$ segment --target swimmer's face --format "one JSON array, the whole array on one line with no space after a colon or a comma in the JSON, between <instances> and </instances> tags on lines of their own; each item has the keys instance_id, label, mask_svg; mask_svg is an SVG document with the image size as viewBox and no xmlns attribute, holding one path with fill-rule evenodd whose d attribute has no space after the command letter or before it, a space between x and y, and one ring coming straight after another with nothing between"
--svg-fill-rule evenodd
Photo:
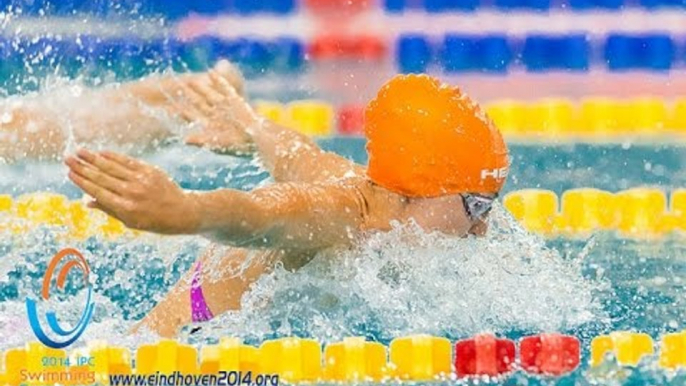
<instances>
[{"instance_id":1,"label":"swimmer's face","mask_svg":"<svg viewBox=\"0 0 686 386\"><path fill-rule=\"evenodd\" d=\"M438 231L449 235L464 236L468 234L483 235L487 229L486 224L482 219L473 221L469 217L466 211L463 199L461 195L451 195L442 197L418 199L411 200L406 208L408 217L413 218L419 226L428 231Z\"/></svg>"}]
</instances>

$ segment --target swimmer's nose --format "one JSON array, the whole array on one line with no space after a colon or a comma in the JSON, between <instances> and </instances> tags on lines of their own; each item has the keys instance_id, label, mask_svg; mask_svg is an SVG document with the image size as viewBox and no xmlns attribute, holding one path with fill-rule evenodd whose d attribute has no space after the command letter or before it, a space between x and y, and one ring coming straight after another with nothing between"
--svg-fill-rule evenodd
<instances>
[{"instance_id":1,"label":"swimmer's nose","mask_svg":"<svg viewBox=\"0 0 686 386\"><path fill-rule=\"evenodd\" d=\"M487 233L488 226L486 222L482 220L478 220L473 224L468 233L471 235L478 236L483 236Z\"/></svg>"}]
</instances>

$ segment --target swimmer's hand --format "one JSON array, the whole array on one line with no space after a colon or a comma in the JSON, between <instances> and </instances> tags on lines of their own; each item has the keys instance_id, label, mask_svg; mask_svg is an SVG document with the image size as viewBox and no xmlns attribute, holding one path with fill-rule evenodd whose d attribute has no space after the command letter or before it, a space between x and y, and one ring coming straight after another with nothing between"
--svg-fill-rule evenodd
<instances>
[{"instance_id":1,"label":"swimmer's hand","mask_svg":"<svg viewBox=\"0 0 686 386\"><path fill-rule=\"evenodd\" d=\"M186 137L185 142L190 145L206 148L214 152L239 156L249 155L253 153L254 147L250 134L250 130L254 130L261 124L261 120L239 93L227 80L214 70L208 72L208 78L191 81L182 86L183 103L177 101L174 106L176 114L187 121L198 125L200 130Z\"/></svg>"},{"instance_id":2,"label":"swimmer's hand","mask_svg":"<svg viewBox=\"0 0 686 386\"><path fill-rule=\"evenodd\" d=\"M252 141L242 128L237 127L230 124L222 123L212 122L204 126L202 130L188 135L185 139L185 143L189 145L208 149L214 153L239 157L244 157L252 155L255 151L255 147Z\"/></svg>"},{"instance_id":3,"label":"swimmer's hand","mask_svg":"<svg viewBox=\"0 0 686 386\"><path fill-rule=\"evenodd\" d=\"M67 158L66 163L70 170L69 179L94 199L88 206L101 210L123 222L129 228L165 234L193 234L199 227L200 221L197 214L194 195L181 189L165 172L153 166L120 154L109 152L93 153L87 150L79 150L76 155Z\"/></svg>"}]
</instances>

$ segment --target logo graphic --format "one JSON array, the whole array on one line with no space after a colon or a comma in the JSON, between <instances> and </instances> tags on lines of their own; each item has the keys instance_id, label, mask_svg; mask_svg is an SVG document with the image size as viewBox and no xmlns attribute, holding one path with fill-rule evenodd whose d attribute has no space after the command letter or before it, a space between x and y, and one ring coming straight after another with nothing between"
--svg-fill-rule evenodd
<instances>
[{"instance_id":1,"label":"logo graphic","mask_svg":"<svg viewBox=\"0 0 686 386\"><path fill-rule=\"evenodd\" d=\"M46 317L49 327L53 334L58 336L64 339L57 341L52 339L45 332L39 321L37 305L35 300L27 298L26 303L29 322L32 329L37 338L46 346L57 349L66 347L72 344L82 335L90 321L94 308L94 304L92 300L92 288L89 284L85 309L78 323L72 329L65 329L59 324L58 319L54 311L47 312ZM62 250L55 255L50 262L44 275L41 296L46 302L50 297L50 286L53 276L58 264L63 260L68 259L59 271L56 282L58 290L63 290L66 278L72 269L80 269L83 275L85 282L88 283L90 268L86 260L80 252L71 248L67 248Z\"/></svg>"},{"instance_id":2,"label":"logo graphic","mask_svg":"<svg viewBox=\"0 0 686 386\"><path fill-rule=\"evenodd\" d=\"M507 167L502 167L504 168L488 170L490 169L483 169L481 172L481 180L485 180L487 178L493 178L497 180L506 178L508 176L509 168Z\"/></svg>"}]
</instances>

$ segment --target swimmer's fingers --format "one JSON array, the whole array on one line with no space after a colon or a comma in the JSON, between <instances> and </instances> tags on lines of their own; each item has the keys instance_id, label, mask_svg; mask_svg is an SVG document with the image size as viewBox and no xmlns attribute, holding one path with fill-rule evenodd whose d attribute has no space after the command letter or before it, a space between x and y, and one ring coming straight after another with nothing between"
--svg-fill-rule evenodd
<instances>
[{"instance_id":1,"label":"swimmer's fingers","mask_svg":"<svg viewBox=\"0 0 686 386\"><path fill-rule=\"evenodd\" d=\"M173 92L167 94L167 98L168 104L164 104L166 109L173 114L181 116L181 118L191 122L207 116L212 107L203 100L202 96L198 95L194 90L188 87L187 83L191 82L193 78L189 77L179 79L175 77L173 85Z\"/></svg>"},{"instance_id":2,"label":"swimmer's fingers","mask_svg":"<svg viewBox=\"0 0 686 386\"><path fill-rule=\"evenodd\" d=\"M178 102L186 102L185 108L190 110L196 115L201 115L206 118L210 116L214 110L214 105L210 104L204 96L196 91L195 88L188 86L194 84L194 82L189 82L189 84L182 84L184 98Z\"/></svg>"},{"instance_id":3,"label":"swimmer's fingers","mask_svg":"<svg viewBox=\"0 0 686 386\"><path fill-rule=\"evenodd\" d=\"M239 96L244 97L244 78L240 70L234 65L230 62L224 59L218 61L214 68L209 71L210 75L214 74L219 76L231 85L232 89L234 89Z\"/></svg>"},{"instance_id":4,"label":"swimmer's fingers","mask_svg":"<svg viewBox=\"0 0 686 386\"><path fill-rule=\"evenodd\" d=\"M70 171L87 180L114 193L120 194L123 186L127 183L119 179L115 178L84 162L74 157L69 157L65 162L70 169Z\"/></svg>"},{"instance_id":5,"label":"swimmer's fingers","mask_svg":"<svg viewBox=\"0 0 686 386\"><path fill-rule=\"evenodd\" d=\"M225 140L221 140L227 137L226 131L232 132L236 131L236 123L231 120L221 121L221 127L216 123L212 123L202 130L191 133L186 136L185 141L186 144L194 146L203 147L223 143L228 146L233 145L233 142Z\"/></svg>"},{"instance_id":6,"label":"swimmer's fingers","mask_svg":"<svg viewBox=\"0 0 686 386\"><path fill-rule=\"evenodd\" d=\"M112 217L116 217L116 214L111 210L105 206L101 205L97 200L92 200L87 203L87 207L93 209L99 210L103 212Z\"/></svg>"},{"instance_id":7,"label":"swimmer's fingers","mask_svg":"<svg viewBox=\"0 0 686 386\"><path fill-rule=\"evenodd\" d=\"M191 88L205 100L213 104L217 108L225 107L226 101L225 96L218 92L207 84L203 82L190 82L189 87Z\"/></svg>"},{"instance_id":8,"label":"swimmer's fingers","mask_svg":"<svg viewBox=\"0 0 686 386\"><path fill-rule=\"evenodd\" d=\"M87 194L94 198L98 203L98 207L107 208L115 208L121 206L119 204L120 198L114 193L98 185L79 175L73 171L69 171L68 177L72 182L80 188ZM111 209L106 209L105 211L110 215Z\"/></svg>"},{"instance_id":9,"label":"swimmer's fingers","mask_svg":"<svg viewBox=\"0 0 686 386\"><path fill-rule=\"evenodd\" d=\"M192 88L206 100L210 102L215 106L211 116L211 121L219 121L223 126L232 125L236 129L243 131L247 128L255 124L258 118L246 101L233 91L230 95L222 92L223 86L214 85L210 85L204 82L195 81L188 84ZM215 77L219 83L228 83L225 79ZM226 85L225 88L232 88L232 85Z\"/></svg>"},{"instance_id":10,"label":"swimmer's fingers","mask_svg":"<svg viewBox=\"0 0 686 386\"><path fill-rule=\"evenodd\" d=\"M197 122L202 124L206 124L206 116L191 104L184 104L177 100L171 99L167 107L167 111L172 114L178 116L185 121L189 123Z\"/></svg>"},{"instance_id":11,"label":"swimmer's fingers","mask_svg":"<svg viewBox=\"0 0 686 386\"><path fill-rule=\"evenodd\" d=\"M102 156L99 156L84 149L82 149L77 152L78 157L84 161L103 171L109 175L120 180L128 180L130 174L126 168L115 162Z\"/></svg>"},{"instance_id":12,"label":"swimmer's fingers","mask_svg":"<svg viewBox=\"0 0 686 386\"><path fill-rule=\"evenodd\" d=\"M240 95L229 81L228 81L223 77L215 70L211 70L208 72L211 82L212 80L212 87L220 93L226 97L240 97Z\"/></svg>"},{"instance_id":13,"label":"swimmer's fingers","mask_svg":"<svg viewBox=\"0 0 686 386\"><path fill-rule=\"evenodd\" d=\"M186 81L187 75L183 75L181 76L176 76L168 78L164 78L159 81L159 87L161 92L164 96L166 100L178 100L184 98L184 91L182 87Z\"/></svg>"},{"instance_id":14,"label":"swimmer's fingers","mask_svg":"<svg viewBox=\"0 0 686 386\"><path fill-rule=\"evenodd\" d=\"M207 130L203 130L189 135L185 138L185 143L189 145L205 148L216 153L237 156L246 156L254 153L254 145L251 139L245 132L235 121L227 120L221 128L216 128Z\"/></svg>"},{"instance_id":15,"label":"swimmer's fingers","mask_svg":"<svg viewBox=\"0 0 686 386\"><path fill-rule=\"evenodd\" d=\"M244 121L253 121L258 119L258 115L253 110L244 98L240 95L237 92L229 82L214 71L210 71L209 74L213 83L211 87L216 92L224 96L226 106L231 106L233 114L235 115L237 119Z\"/></svg>"},{"instance_id":16,"label":"swimmer's fingers","mask_svg":"<svg viewBox=\"0 0 686 386\"><path fill-rule=\"evenodd\" d=\"M144 169L146 166L145 164L133 158L117 153L109 151L104 151L99 154L107 159L117 163L130 171L136 172Z\"/></svg>"}]
</instances>

